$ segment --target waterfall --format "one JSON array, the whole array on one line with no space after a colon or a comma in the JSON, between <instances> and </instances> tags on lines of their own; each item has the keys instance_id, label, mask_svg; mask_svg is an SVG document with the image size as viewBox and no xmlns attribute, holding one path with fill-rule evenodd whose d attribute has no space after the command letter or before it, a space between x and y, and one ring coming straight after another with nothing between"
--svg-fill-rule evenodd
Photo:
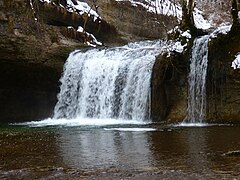
<instances>
[{"instance_id":1,"label":"waterfall","mask_svg":"<svg viewBox=\"0 0 240 180\"><path fill-rule=\"evenodd\" d=\"M165 43L161 41L145 41L132 43L125 46L112 48L91 49L86 51L82 50L75 51L70 54L64 66L64 70L62 78L60 80L61 84L60 91L58 95L58 101L55 107L53 119L67 118L65 119L83 118L112 119L137 120L142 121L149 118L150 90L150 80L153 66L156 56L161 53L161 49Z\"/></svg>"},{"instance_id":2,"label":"waterfall","mask_svg":"<svg viewBox=\"0 0 240 180\"><path fill-rule=\"evenodd\" d=\"M195 39L192 49L192 53L190 61L190 70L188 78L189 89L188 92L188 101L187 116L184 121L187 123L202 123L205 117L206 111L206 78L207 74L208 58L208 45L209 35L207 35L202 37Z\"/></svg>"}]
</instances>

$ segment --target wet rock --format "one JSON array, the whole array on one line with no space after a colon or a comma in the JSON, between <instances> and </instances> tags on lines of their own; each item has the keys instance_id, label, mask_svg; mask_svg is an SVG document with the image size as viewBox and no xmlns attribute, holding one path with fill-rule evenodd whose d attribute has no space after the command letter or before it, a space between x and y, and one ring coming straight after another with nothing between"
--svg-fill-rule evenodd
<instances>
[{"instance_id":1,"label":"wet rock","mask_svg":"<svg viewBox=\"0 0 240 180\"><path fill-rule=\"evenodd\" d=\"M165 36L165 28L163 32L163 26L156 22L156 16L149 13L144 14L145 9L138 7L133 7L128 3L120 3L113 1L99 1L99 10L102 18L100 23L96 23L99 21L94 21L92 17L88 17L88 20L85 24L84 15L80 16L66 11L65 9L58 6L37 1L34 2L35 10L32 9L28 1L14 0L2 0L0 3L0 68L1 75L0 80L0 122L14 122L43 119L51 116L57 99L56 99L59 88L59 79L61 75L64 63L71 51L77 48L84 48L84 37L78 34L72 36L62 30L68 26L72 26L76 29L80 25L84 25L86 30L108 44L122 44L128 41L161 37ZM171 22L169 18L164 23ZM172 23L167 26L171 27Z\"/></svg>"},{"instance_id":2,"label":"wet rock","mask_svg":"<svg viewBox=\"0 0 240 180\"><path fill-rule=\"evenodd\" d=\"M56 102L56 97L58 90L59 83L58 82L61 75L63 65L71 48L66 46L58 46L47 49L38 41L33 39L29 39L29 37L21 37L9 36L5 35L0 40L0 70L1 74L0 83L0 122L11 122L33 120L46 118L51 116Z\"/></svg>"},{"instance_id":3,"label":"wet rock","mask_svg":"<svg viewBox=\"0 0 240 180\"><path fill-rule=\"evenodd\" d=\"M13 1L4 0L0 5L0 70L1 74L0 81L0 122L17 122L42 119L51 117L55 105L57 100L57 94L59 90L59 79L61 76L63 66L70 52L78 48L87 47L79 41L64 37L61 33L61 28L48 25L34 20L34 15L32 10L27 2L19 0L11 0Z\"/></svg>"},{"instance_id":4,"label":"wet rock","mask_svg":"<svg viewBox=\"0 0 240 180\"><path fill-rule=\"evenodd\" d=\"M207 79L207 113L206 122L217 123L240 123L240 112L239 108L240 102L240 92L239 94L240 84L239 80L240 76L240 70L231 68L231 64L238 52L240 52L240 43L239 30L233 29L227 34L220 34L209 42L208 72ZM171 122L182 121L186 116L188 92L188 76L189 60L191 51L191 47L189 47L187 52L182 55L173 54L168 58L162 56L157 59L153 69L152 86L152 100L151 104L152 112L152 117L154 121L162 120ZM173 78L166 78L171 76Z\"/></svg>"},{"instance_id":5,"label":"wet rock","mask_svg":"<svg viewBox=\"0 0 240 180\"><path fill-rule=\"evenodd\" d=\"M88 32L92 34L99 40L103 42L112 44L113 43L123 43L124 41L120 38L118 33L115 27L103 19L98 18L96 19L91 15L89 15L85 13L81 15L80 15L75 12L71 12L67 11L64 7L58 6L52 3L48 3L40 2L36 1L38 2L35 9L37 10L36 12L38 16L42 19L48 24L56 26L64 27L71 26L75 28L76 29L80 26L84 27L84 29Z\"/></svg>"},{"instance_id":6,"label":"wet rock","mask_svg":"<svg viewBox=\"0 0 240 180\"><path fill-rule=\"evenodd\" d=\"M208 117L208 121L216 120L217 122L230 123L235 123L240 121L240 112L239 108L240 102L240 85L239 81L240 75L240 70L238 69L234 70L231 66L232 61L235 59L235 55L240 51L240 39L239 32L231 32L225 35L220 35L216 38L211 40L209 44L209 57L208 68L207 91L207 100L208 104L207 109Z\"/></svg>"},{"instance_id":7,"label":"wet rock","mask_svg":"<svg viewBox=\"0 0 240 180\"><path fill-rule=\"evenodd\" d=\"M100 15L104 19L111 24L116 27L117 30L120 34L122 39L129 41L133 41L147 39L157 39L162 38L167 36L167 31L171 29L176 26L178 22L176 18L162 15L159 15L147 12L146 9L141 6L134 6L128 1L122 1L118 2L114 0L102 0L100 1L96 1L95 5L96 4L98 8L97 11ZM92 5L93 1L87 0L88 3Z\"/></svg>"},{"instance_id":8,"label":"wet rock","mask_svg":"<svg viewBox=\"0 0 240 180\"><path fill-rule=\"evenodd\" d=\"M153 69L151 84L151 113L153 121L172 121L170 122L178 121L182 121L186 115L187 99L187 64L185 56L178 53L172 53L171 56L164 54L160 55L156 60Z\"/></svg>"}]
</instances>

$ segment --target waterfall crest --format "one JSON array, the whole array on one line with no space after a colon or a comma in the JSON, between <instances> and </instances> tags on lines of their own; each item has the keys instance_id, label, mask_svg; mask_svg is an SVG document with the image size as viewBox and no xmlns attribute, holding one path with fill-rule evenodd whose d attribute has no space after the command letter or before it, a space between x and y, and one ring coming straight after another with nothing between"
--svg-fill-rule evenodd
<instances>
[{"instance_id":1,"label":"waterfall crest","mask_svg":"<svg viewBox=\"0 0 240 180\"><path fill-rule=\"evenodd\" d=\"M192 49L192 53L190 61L190 70L188 78L189 89L188 92L188 101L187 116L184 121L187 123L202 123L205 117L206 111L206 78L207 74L208 58L208 47L209 35L207 35L202 37L195 39Z\"/></svg>"},{"instance_id":2,"label":"waterfall crest","mask_svg":"<svg viewBox=\"0 0 240 180\"><path fill-rule=\"evenodd\" d=\"M138 120L142 121L149 118L150 84L152 69L156 56L161 53L161 50L165 42L159 41L145 41L141 42L131 43L125 46L113 48L97 49L93 49L86 51L75 51L70 54L65 64L63 76L60 80L61 84L60 91L58 95L58 101L55 107L53 119L65 118L69 119L80 118L104 118L125 119Z\"/></svg>"}]
</instances>

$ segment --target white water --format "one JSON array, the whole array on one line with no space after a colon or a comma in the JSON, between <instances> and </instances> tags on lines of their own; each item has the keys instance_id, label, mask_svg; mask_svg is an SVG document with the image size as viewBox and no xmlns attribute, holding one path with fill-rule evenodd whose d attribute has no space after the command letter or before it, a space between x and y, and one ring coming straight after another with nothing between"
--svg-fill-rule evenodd
<instances>
[{"instance_id":1,"label":"white water","mask_svg":"<svg viewBox=\"0 0 240 180\"><path fill-rule=\"evenodd\" d=\"M150 80L153 66L156 56L160 53L162 48L165 43L158 41L153 42L149 41L143 41L145 42L132 43L128 45L121 47L105 49L93 49L86 51L75 51L71 53L64 67L64 72L60 81L62 83L60 92L58 95L58 101L55 107L53 120L54 118L57 122L60 119L70 119L75 122L88 119L89 122L102 124L102 122L117 123L129 121L134 123L135 121L142 122L149 120L150 100Z\"/></svg>"},{"instance_id":2,"label":"white water","mask_svg":"<svg viewBox=\"0 0 240 180\"><path fill-rule=\"evenodd\" d=\"M139 125L144 125L149 123L147 122L143 122L135 120L128 120L110 119L100 119L88 118L84 118L66 119L67 118L61 119L55 119L50 118L40 121L34 121L22 123L12 124L15 125L26 125L32 127L37 127L56 126L70 127L83 126L104 126L119 125L117 126L126 125L134 125L138 126Z\"/></svg>"},{"instance_id":3,"label":"white water","mask_svg":"<svg viewBox=\"0 0 240 180\"><path fill-rule=\"evenodd\" d=\"M184 121L184 123L191 123L195 124L199 123L203 123L206 113L206 78L207 74L208 58L208 44L209 36L207 35L202 37L195 40L192 49L192 56L190 60L190 72L188 78L189 88L188 97L188 101L187 116Z\"/></svg>"},{"instance_id":4,"label":"white water","mask_svg":"<svg viewBox=\"0 0 240 180\"><path fill-rule=\"evenodd\" d=\"M140 132L151 131L155 131L158 129L150 128L104 128L104 130L109 131L123 131L136 132Z\"/></svg>"}]
</instances>

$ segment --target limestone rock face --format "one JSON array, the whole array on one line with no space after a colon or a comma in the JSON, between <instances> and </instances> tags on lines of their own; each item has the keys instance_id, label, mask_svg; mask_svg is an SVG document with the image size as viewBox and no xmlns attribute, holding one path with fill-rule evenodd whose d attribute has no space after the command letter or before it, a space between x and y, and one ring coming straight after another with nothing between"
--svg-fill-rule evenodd
<instances>
[{"instance_id":1,"label":"limestone rock face","mask_svg":"<svg viewBox=\"0 0 240 180\"><path fill-rule=\"evenodd\" d=\"M208 90L208 100L207 98L208 106L208 120L218 122L240 122L240 69L233 69L231 66L232 61L234 60L236 55L240 52L240 34L239 29L236 31L232 29L229 34L225 35L221 35L211 41L209 45L209 64L207 84Z\"/></svg>"},{"instance_id":2,"label":"limestone rock face","mask_svg":"<svg viewBox=\"0 0 240 180\"><path fill-rule=\"evenodd\" d=\"M48 26L44 24L34 21L32 11L28 6L27 1L12 0L12 1L5 0L0 2L0 70L1 74L0 81L0 122L15 122L31 120L37 120L50 117L53 111L56 101L59 85L59 81L64 63L69 53L76 48L81 48L83 45L67 39L60 34L60 30L52 26Z\"/></svg>"},{"instance_id":3,"label":"limestone rock face","mask_svg":"<svg viewBox=\"0 0 240 180\"><path fill-rule=\"evenodd\" d=\"M2 0L0 3L0 70L1 74L0 79L0 122L16 122L42 119L51 117L55 105L57 100L57 94L59 90L59 81L65 61L72 50L79 48L86 48L84 34L77 34L76 29L79 25L83 25L86 29L106 45L115 45L124 44L130 41L149 39L154 39L166 37L166 32L177 24L176 18L170 17L166 17L150 13L140 6L133 7L128 1L117 2L113 0L102 0L97 1L97 11L105 22L100 25L90 19L86 25L83 17L75 15L59 7L50 5L38 4L38 11L33 11L29 5L29 1L13 0ZM235 122L240 121L240 94L239 69L235 70L231 69L231 63L234 59L235 55L240 51L240 38L238 29L236 29L229 34L218 37L209 43L209 58L207 88L207 121L213 120L226 122L229 121ZM151 102L151 113L153 121L165 121L172 122L181 121L186 117L188 84L187 79L189 69L189 51L184 54L172 53L170 57L165 54L160 55L157 59L153 69L151 88L152 93ZM68 26L72 26L73 30L66 29ZM34 21L35 16L38 16L38 21ZM86 0L91 6L92 1Z\"/></svg>"},{"instance_id":4,"label":"limestone rock face","mask_svg":"<svg viewBox=\"0 0 240 180\"><path fill-rule=\"evenodd\" d=\"M110 44L112 44L127 43L119 37L119 34L116 29L113 25L108 23L105 19L99 18L94 17L93 15L89 15L85 13L81 15L80 15L75 12L71 12L67 11L64 7L60 6L58 6L55 4L37 1L35 2L37 2L35 6L36 12L39 17L46 23L50 25L52 25L60 27L66 27L70 26L75 28L77 30L79 26L83 27L85 31L92 34L99 40L105 43Z\"/></svg>"},{"instance_id":5,"label":"limestone rock face","mask_svg":"<svg viewBox=\"0 0 240 180\"><path fill-rule=\"evenodd\" d=\"M206 122L221 123L240 123L240 69L233 69L231 66L232 62L240 51L240 33L234 29L227 34L220 34L209 42L209 47L208 68L206 90L207 102ZM151 108L152 118L154 121L175 122L182 122L187 114L188 88L189 59L191 52L190 46L185 54L173 54L169 57L162 55L158 57L153 69L152 82L152 91Z\"/></svg>"},{"instance_id":6,"label":"limestone rock face","mask_svg":"<svg viewBox=\"0 0 240 180\"><path fill-rule=\"evenodd\" d=\"M68 12L63 8L52 4L42 3L37 0L33 0L33 10L28 0L2 0L0 3L0 70L1 74L0 81L0 122L16 122L42 119L51 117L55 105L57 100L57 94L59 90L59 81L65 61L72 50L79 48L85 48L85 35L76 31L79 26L83 26L85 30L92 34L106 45L115 45L124 44L130 41L146 39L154 39L166 36L166 31L174 26L176 22L173 17L165 19L161 16L157 16L149 13L141 7L132 7L129 2L117 2L112 0L108 1L98 1L99 5L98 12L102 18L100 24L95 22L91 17L87 17L87 22L84 16L80 16L75 13ZM74 29L66 29L71 25ZM91 5L91 1L86 1Z\"/></svg>"},{"instance_id":7,"label":"limestone rock face","mask_svg":"<svg viewBox=\"0 0 240 180\"><path fill-rule=\"evenodd\" d=\"M0 81L0 122L4 122L33 120L45 118L51 116L56 100L59 84L58 82L61 75L63 65L68 55L69 51L73 50L73 47L65 45L52 45L48 47L44 46L48 44L29 36L25 36L21 37L14 35L1 35L0 42L0 70L1 74Z\"/></svg>"},{"instance_id":8,"label":"limestone rock face","mask_svg":"<svg viewBox=\"0 0 240 180\"><path fill-rule=\"evenodd\" d=\"M103 19L104 19L112 25L116 27L117 30L120 34L123 39L127 41L133 41L147 39L156 39L163 38L167 36L167 32L178 24L177 19L174 17L165 16L157 14L150 13L146 11L146 9L141 6L133 6L129 1L125 1L105 0L95 1L98 8L97 11ZM92 4L92 0L87 0L88 4Z\"/></svg>"},{"instance_id":9,"label":"limestone rock face","mask_svg":"<svg viewBox=\"0 0 240 180\"><path fill-rule=\"evenodd\" d=\"M184 54L175 53L171 53L171 56L167 56L167 54L162 54L157 58L153 68L152 80L151 85L151 91L152 95L151 100L151 113L153 121L162 122L172 122L181 121L185 118L186 114L187 102L187 89L188 85L187 78L188 60L187 62L188 53Z\"/></svg>"}]
</instances>

